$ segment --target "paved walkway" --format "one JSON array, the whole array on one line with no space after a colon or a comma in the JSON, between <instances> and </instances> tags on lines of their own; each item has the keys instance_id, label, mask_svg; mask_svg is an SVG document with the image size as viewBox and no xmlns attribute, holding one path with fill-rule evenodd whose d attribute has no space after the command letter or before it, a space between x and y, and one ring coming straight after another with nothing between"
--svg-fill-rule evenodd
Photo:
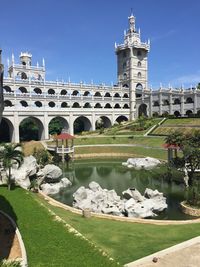
<instances>
[{"instance_id":1,"label":"paved walkway","mask_svg":"<svg viewBox=\"0 0 200 267\"><path fill-rule=\"evenodd\" d=\"M125 265L125 267L199 267L200 265L200 236L176 245L169 248L153 254L149 256L143 258L131 263ZM157 260L157 262L153 262L153 259Z\"/></svg>"}]
</instances>

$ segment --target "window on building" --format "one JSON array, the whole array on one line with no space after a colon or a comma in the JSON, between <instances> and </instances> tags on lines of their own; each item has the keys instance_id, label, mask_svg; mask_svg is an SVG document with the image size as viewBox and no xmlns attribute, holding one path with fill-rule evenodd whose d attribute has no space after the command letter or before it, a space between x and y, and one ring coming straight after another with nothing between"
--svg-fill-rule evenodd
<instances>
[{"instance_id":1,"label":"window on building","mask_svg":"<svg viewBox=\"0 0 200 267\"><path fill-rule=\"evenodd\" d=\"M141 67L141 62L139 61L138 60L137 67Z\"/></svg>"},{"instance_id":2,"label":"window on building","mask_svg":"<svg viewBox=\"0 0 200 267\"><path fill-rule=\"evenodd\" d=\"M141 78L142 74L141 76L141 72L138 72L137 77L140 78Z\"/></svg>"}]
</instances>

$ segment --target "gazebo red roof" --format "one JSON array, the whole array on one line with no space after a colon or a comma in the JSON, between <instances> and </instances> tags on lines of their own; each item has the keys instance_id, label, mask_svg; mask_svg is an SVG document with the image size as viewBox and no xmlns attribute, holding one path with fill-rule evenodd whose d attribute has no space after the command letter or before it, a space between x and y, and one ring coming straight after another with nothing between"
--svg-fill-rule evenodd
<instances>
[{"instance_id":1,"label":"gazebo red roof","mask_svg":"<svg viewBox=\"0 0 200 267\"><path fill-rule=\"evenodd\" d=\"M176 150L180 149L180 146L173 144L164 144L163 147L167 149L169 148L174 149L178 149Z\"/></svg>"},{"instance_id":2,"label":"gazebo red roof","mask_svg":"<svg viewBox=\"0 0 200 267\"><path fill-rule=\"evenodd\" d=\"M68 140L76 138L74 136L67 133L62 133L60 134L55 136L55 139L64 140Z\"/></svg>"}]
</instances>

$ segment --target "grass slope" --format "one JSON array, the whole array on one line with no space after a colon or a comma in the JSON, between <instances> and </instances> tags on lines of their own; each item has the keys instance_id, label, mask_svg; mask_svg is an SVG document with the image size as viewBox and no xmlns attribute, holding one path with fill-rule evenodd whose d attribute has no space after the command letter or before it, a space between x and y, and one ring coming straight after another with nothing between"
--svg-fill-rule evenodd
<instances>
[{"instance_id":1,"label":"grass slope","mask_svg":"<svg viewBox=\"0 0 200 267\"><path fill-rule=\"evenodd\" d=\"M33 194L19 188L8 192L7 188L0 186L0 209L6 212L16 220L24 241L28 257L28 262L30 267L68 267L66 266L74 267L83 266L87 267L102 266L117 266L116 262L111 262L108 258L103 256L98 250L87 241L68 232L63 223L53 220L53 216L42 206L35 200Z\"/></svg>"},{"instance_id":2,"label":"grass slope","mask_svg":"<svg viewBox=\"0 0 200 267\"><path fill-rule=\"evenodd\" d=\"M60 208L52 206L42 199L41 201L67 222L83 234L89 239L93 241L106 251L116 260L122 264L124 264L148 255L155 252L200 235L200 224L176 225L171 225L161 226L157 225L122 222L95 218L85 219L80 216L64 210Z\"/></svg>"}]
</instances>

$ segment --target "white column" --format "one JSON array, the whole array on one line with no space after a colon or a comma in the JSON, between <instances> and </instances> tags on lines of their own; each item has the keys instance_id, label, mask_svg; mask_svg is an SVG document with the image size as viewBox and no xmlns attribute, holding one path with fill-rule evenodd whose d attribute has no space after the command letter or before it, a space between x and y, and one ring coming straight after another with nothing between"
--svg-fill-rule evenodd
<instances>
[{"instance_id":1,"label":"white column","mask_svg":"<svg viewBox=\"0 0 200 267\"><path fill-rule=\"evenodd\" d=\"M184 93L182 93L181 98L181 116L184 116Z\"/></svg>"},{"instance_id":2,"label":"white column","mask_svg":"<svg viewBox=\"0 0 200 267\"><path fill-rule=\"evenodd\" d=\"M197 114L197 94L196 89L195 87L194 94L194 114Z\"/></svg>"},{"instance_id":3,"label":"white column","mask_svg":"<svg viewBox=\"0 0 200 267\"><path fill-rule=\"evenodd\" d=\"M152 117L152 92L150 89L149 102L149 117Z\"/></svg>"},{"instance_id":4,"label":"white column","mask_svg":"<svg viewBox=\"0 0 200 267\"><path fill-rule=\"evenodd\" d=\"M170 92L169 97L169 114L172 115L173 115L173 107L172 109L173 105L172 107L173 103L172 100L173 102L172 97L172 92Z\"/></svg>"},{"instance_id":5,"label":"white column","mask_svg":"<svg viewBox=\"0 0 200 267\"><path fill-rule=\"evenodd\" d=\"M96 129L95 125L96 119L95 114L96 113L92 112L92 131L95 131Z\"/></svg>"},{"instance_id":6,"label":"white column","mask_svg":"<svg viewBox=\"0 0 200 267\"><path fill-rule=\"evenodd\" d=\"M159 114L161 117L162 113L162 103L163 105L162 100L162 92L160 89L159 96Z\"/></svg>"},{"instance_id":7,"label":"white column","mask_svg":"<svg viewBox=\"0 0 200 267\"><path fill-rule=\"evenodd\" d=\"M17 143L21 142L20 141L19 132L19 123L18 112L14 112L14 133L12 133L12 136L11 141Z\"/></svg>"},{"instance_id":8,"label":"white column","mask_svg":"<svg viewBox=\"0 0 200 267\"><path fill-rule=\"evenodd\" d=\"M69 115L69 133L72 135L74 135L74 130L73 123L74 123L73 119L73 115L71 112Z\"/></svg>"},{"instance_id":9,"label":"white column","mask_svg":"<svg viewBox=\"0 0 200 267\"><path fill-rule=\"evenodd\" d=\"M134 79L134 64L133 51L132 47L130 47L130 51L129 64L130 65L129 72L129 92L130 108L130 120L134 120L135 118L135 96Z\"/></svg>"},{"instance_id":10,"label":"white column","mask_svg":"<svg viewBox=\"0 0 200 267\"><path fill-rule=\"evenodd\" d=\"M49 139L49 129L48 125L49 127L48 122L48 113L46 112L44 112L44 134L41 135L44 136L44 139L47 140Z\"/></svg>"}]
</instances>

